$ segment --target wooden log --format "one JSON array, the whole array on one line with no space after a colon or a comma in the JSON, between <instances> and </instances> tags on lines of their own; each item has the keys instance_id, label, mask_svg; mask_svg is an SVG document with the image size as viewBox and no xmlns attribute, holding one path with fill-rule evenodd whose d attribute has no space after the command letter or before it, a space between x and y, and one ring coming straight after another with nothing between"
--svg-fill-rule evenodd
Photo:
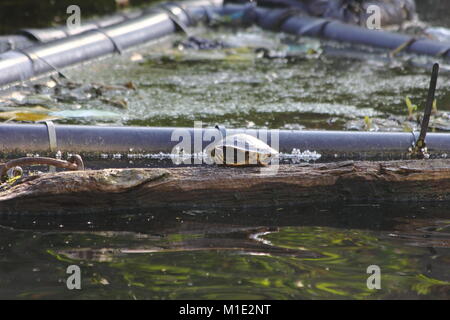
<instances>
[{"instance_id":1,"label":"wooden log","mask_svg":"<svg viewBox=\"0 0 450 320\"><path fill-rule=\"evenodd\" d=\"M169 207L185 208L238 207L257 207L280 206L344 201L354 203L404 201L450 201L450 160L411 160L407 161L373 162L345 162L321 164L281 165L275 174L263 174L260 167L237 168L212 166L204 167L182 167L163 169L156 168L134 169L112 169L48 173L23 179L22 183L0 193L0 213L59 213L90 212L112 212L134 209Z\"/></svg>"}]
</instances>

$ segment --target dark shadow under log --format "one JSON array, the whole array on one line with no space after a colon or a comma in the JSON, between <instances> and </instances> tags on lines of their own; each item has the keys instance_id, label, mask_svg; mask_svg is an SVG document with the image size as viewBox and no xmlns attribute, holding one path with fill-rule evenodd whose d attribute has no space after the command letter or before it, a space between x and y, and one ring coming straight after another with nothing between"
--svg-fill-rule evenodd
<instances>
[{"instance_id":1,"label":"dark shadow under log","mask_svg":"<svg viewBox=\"0 0 450 320\"><path fill-rule=\"evenodd\" d=\"M0 213L20 214L33 213L119 212L124 210L167 207L188 208L220 207L224 208L243 207L261 207L338 202L391 202L450 201L450 160L412 160L407 161L373 162L346 162L305 165L281 165L275 174L265 174L258 168L199 167L159 169L155 168L137 169L112 169L50 173L23 179L21 183L8 190L0 192Z\"/></svg>"}]
</instances>

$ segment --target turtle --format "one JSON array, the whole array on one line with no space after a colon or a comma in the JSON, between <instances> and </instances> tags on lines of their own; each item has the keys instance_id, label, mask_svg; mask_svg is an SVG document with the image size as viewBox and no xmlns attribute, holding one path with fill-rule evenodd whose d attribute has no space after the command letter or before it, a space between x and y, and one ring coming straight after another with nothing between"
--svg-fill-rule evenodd
<instances>
[{"instance_id":1,"label":"turtle","mask_svg":"<svg viewBox=\"0 0 450 320\"><path fill-rule=\"evenodd\" d=\"M250 135L241 133L227 136L207 149L206 152L216 164L228 166L267 166L273 158L278 155L278 152L262 141L255 137Z\"/></svg>"}]
</instances>

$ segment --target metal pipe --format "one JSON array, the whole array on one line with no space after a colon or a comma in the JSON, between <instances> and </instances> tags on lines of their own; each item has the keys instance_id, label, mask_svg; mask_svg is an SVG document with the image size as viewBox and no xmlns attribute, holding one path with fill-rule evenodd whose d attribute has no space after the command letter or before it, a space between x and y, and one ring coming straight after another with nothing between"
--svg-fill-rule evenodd
<instances>
[{"instance_id":1,"label":"metal pipe","mask_svg":"<svg viewBox=\"0 0 450 320\"><path fill-rule=\"evenodd\" d=\"M200 152L209 144L215 140L210 137L218 137L218 130L213 128L198 128L142 127L117 127L66 125L56 125L57 149L62 152L75 153L79 154L83 157L89 157L103 153L140 153L145 154L172 153L175 147L187 137L191 138L190 143L192 153ZM272 130L262 131L243 129L227 129L227 135L241 133L257 134L261 139L261 132L267 136L267 143L284 153L291 153L294 149L315 151L322 155L321 160L355 159L362 160L389 159L404 159L416 138L410 133L334 131L306 131ZM51 154L47 126L43 124L1 124L0 129L0 155L4 157L20 156L32 153L43 154ZM432 157L446 157L450 152L450 135L441 133L428 133L427 138L427 146ZM201 144L194 145L196 137L200 137Z\"/></svg>"}]
</instances>

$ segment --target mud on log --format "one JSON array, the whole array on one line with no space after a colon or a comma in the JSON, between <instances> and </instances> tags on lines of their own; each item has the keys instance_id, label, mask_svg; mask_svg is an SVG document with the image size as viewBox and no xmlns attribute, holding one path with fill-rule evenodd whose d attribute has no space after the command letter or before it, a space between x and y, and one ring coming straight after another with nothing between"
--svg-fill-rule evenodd
<instances>
[{"instance_id":1,"label":"mud on log","mask_svg":"<svg viewBox=\"0 0 450 320\"><path fill-rule=\"evenodd\" d=\"M450 201L450 160L412 160L407 161L373 162L349 162L303 165L281 165L275 174L263 174L260 168L192 167L161 169L156 168L136 169L112 169L50 173L26 178L19 184L8 190L0 192L0 213L22 214L33 213L115 212L130 209L140 209L162 207L199 208L210 207L260 207L344 201L351 202L431 201Z\"/></svg>"}]
</instances>

